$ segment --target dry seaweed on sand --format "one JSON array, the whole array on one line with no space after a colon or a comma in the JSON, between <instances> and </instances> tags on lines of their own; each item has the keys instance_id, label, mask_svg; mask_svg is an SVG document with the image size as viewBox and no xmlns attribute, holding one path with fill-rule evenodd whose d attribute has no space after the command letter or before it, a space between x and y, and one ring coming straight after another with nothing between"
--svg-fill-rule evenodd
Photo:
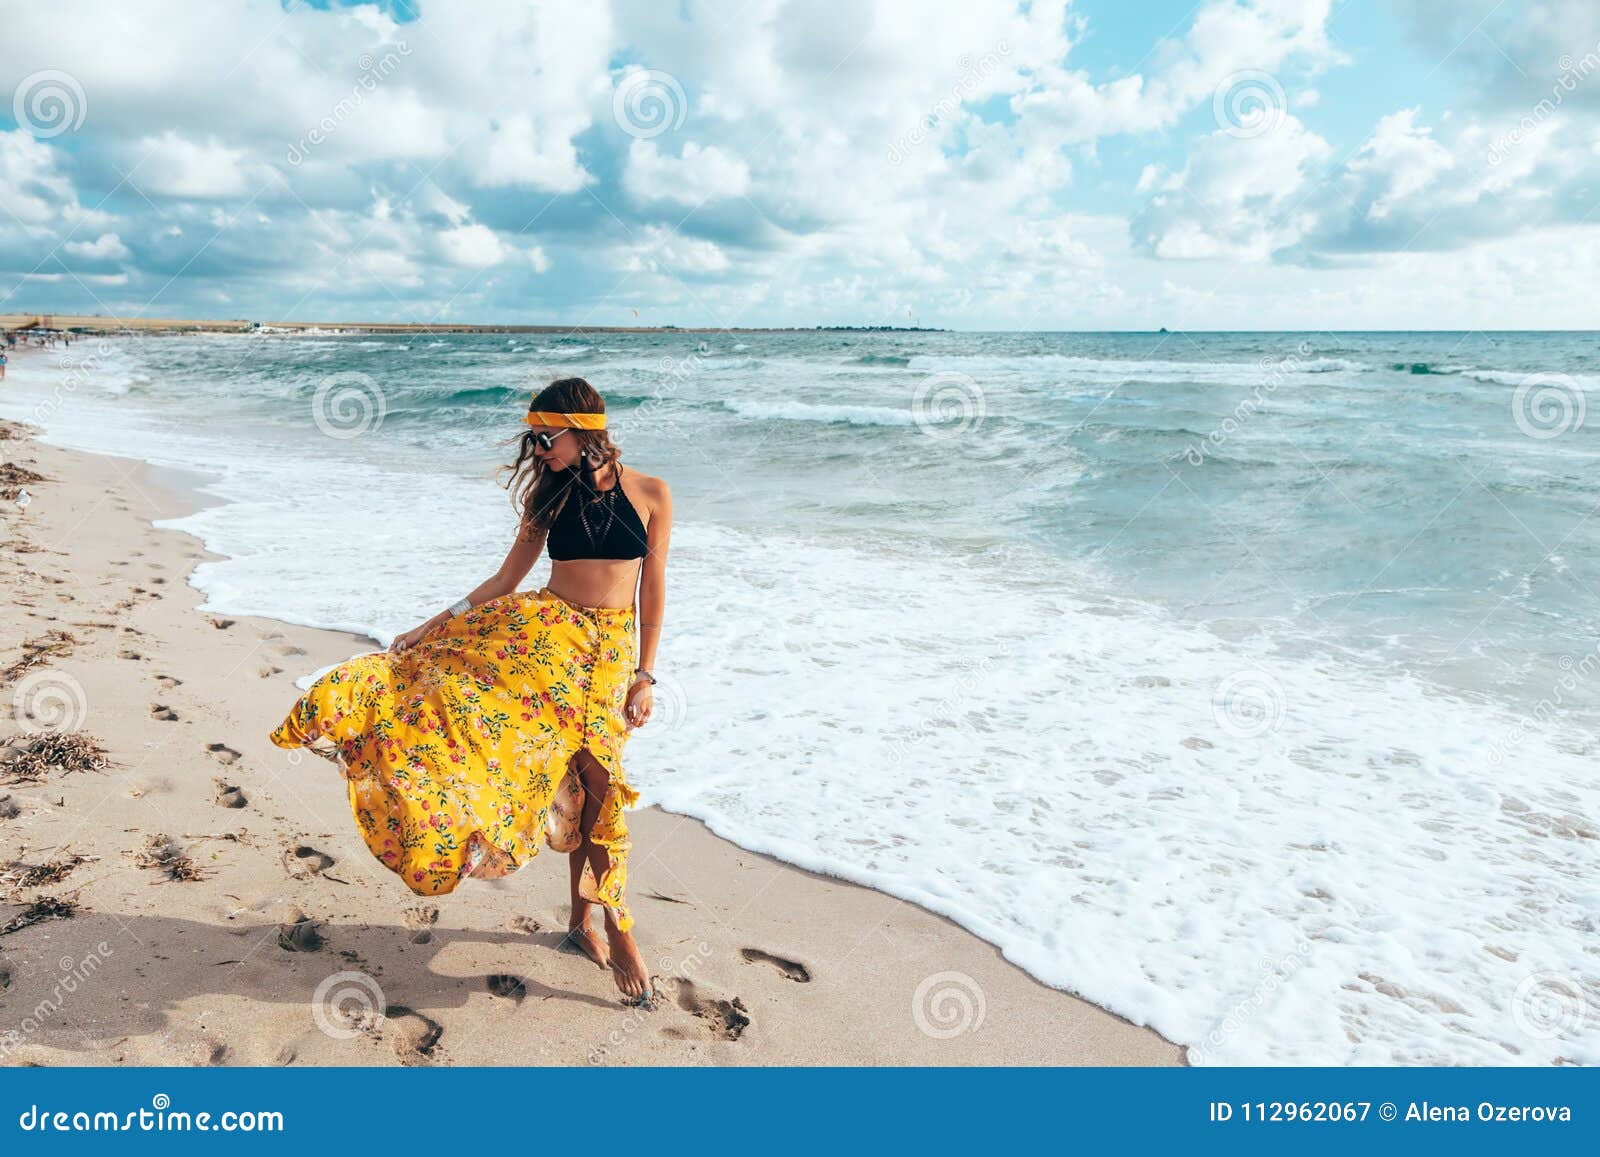
<instances>
[{"instance_id":1,"label":"dry seaweed on sand","mask_svg":"<svg viewBox=\"0 0 1600 1157\"><path fill-rule=\"evenodd\" d=\"M7 500L15 500L23 486L47 481L46 477L32 470L14 463L0 463L0 498Z\"/></svg>"},{"instance_id":2,"label":"dry seaweed on sand","mask_svg":"<svg viewBox=\"0 0 1600 1157\"><path fill-rule=\"evenodd\" d=\"M105 749L95 737L86 732L42 731L15 743L0 758L0 783L37 782L53 772L78 772L104 769L110 764Z\"/></svg>"},{"instance_id":3,"label":"dry seaweed on sand","mask_svg":"<svg viewBox=\"0 0 1600 1157\"><path fill-rule=\"evenodd\" d=\"M142 868L155 868L161 870L167 878L176 881L188 881L202 879L202 873L173 837L165 834L155 834L148 837L145 844L135 855L136 865Z\"/></svg>"},{"instance_id":4,"label":"dry seaweed on sand","mask_svg":"<svg viewBox=\"0 0 1600 1157\"><path fill-rule=\"evenodd\" d=\"M0 673L0 679L13 680L47 658L66 654L78 641L71 633L58 629L51 629L41 636L27 640L22 645L22 656Z\"/></svg>"},{"instance_id":5,"label":"dry seaweed on sand","mask_svg":"<svg viewBox=\"0 0 1600 1157\"><path fill-rule=\"evenodd\" d=\"M76 913L77 905L74 900L52 897L41 897L0 926L0 936L12 933L32 924L52 919L70 918Z\"/></svg>"},{"instance_id":6,"label":"dry seaweed on sand","mask_svg":"<svg viewBox=\"0 0 1600 1157\"><path fill-rule=\"evenodd\" d=\"M71 873L77 866L94 858L74 854L67 857L42 864L29 865L14 860L0 870L0 886L10 891L23 890L57 883Z\"/></svg>"}]
</instances>

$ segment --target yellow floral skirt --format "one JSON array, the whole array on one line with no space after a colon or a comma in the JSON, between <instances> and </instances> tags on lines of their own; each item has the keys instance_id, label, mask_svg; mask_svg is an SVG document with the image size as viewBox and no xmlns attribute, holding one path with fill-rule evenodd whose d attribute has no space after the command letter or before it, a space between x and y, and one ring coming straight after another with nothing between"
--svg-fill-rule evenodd
<instances>
[{"instance_id":1,"label":"yellow floral skirt","mask_svg":"<svg viewBox=\"0 0 1600 1157\"><path fill-rule=\"evenodd\" d=\"M418 894L450 893L465 877L495 878L519 869L538 853L540 838L558 853L578 850L585 789L570 761L580 748L587 747L609 773L609 786L589 838L608 853L608 867L597 883L586 859L579 895L609 908L624 931L633 924L625 902L626 864L630 844L622 810L639 799L623 775L622 752L631 732L623 711L637 655L634 608L583 607L543 589L506 595L449 618L423 641L400 653L378 652L355 657L318 677L269 737L279 748L306 748L336 763L348 781L349 800L363 837L372 854Z\"/></svg>"}]
</instances>

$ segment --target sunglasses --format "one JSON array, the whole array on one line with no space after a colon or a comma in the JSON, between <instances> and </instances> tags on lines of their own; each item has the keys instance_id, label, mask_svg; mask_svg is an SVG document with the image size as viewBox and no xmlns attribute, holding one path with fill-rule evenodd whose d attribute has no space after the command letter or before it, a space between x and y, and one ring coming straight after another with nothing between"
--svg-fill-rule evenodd
<instances>
[{"instance_id":1,"label":"sunglasses","mask_svg":"<svg viewBox=\"0 0 1600 1157\"><path fill-rule=\"evenodd\" d=\"M553 448L554 440L569 430L565 429L561 429L553 433L541 432L534 435L534 440L539 447L546 451L550 451Z\"/></svg>"}]
</instances>

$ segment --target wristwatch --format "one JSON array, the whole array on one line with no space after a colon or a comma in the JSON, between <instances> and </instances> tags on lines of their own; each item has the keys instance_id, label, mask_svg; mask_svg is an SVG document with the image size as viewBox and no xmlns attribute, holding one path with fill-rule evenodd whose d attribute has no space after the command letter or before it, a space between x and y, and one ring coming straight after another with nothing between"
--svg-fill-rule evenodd
<instances>
[{"instance_id":1,"label":"wristwatch","mask_svg":"<svg viewBox=\"0 0 1600 1157\"><path fill-rule=\"evenodd\" d=\"M657 679L648 669L642 668L636 668L634 674L643 676L653 685L657 684Z\"/></svg>"}]
</instances>

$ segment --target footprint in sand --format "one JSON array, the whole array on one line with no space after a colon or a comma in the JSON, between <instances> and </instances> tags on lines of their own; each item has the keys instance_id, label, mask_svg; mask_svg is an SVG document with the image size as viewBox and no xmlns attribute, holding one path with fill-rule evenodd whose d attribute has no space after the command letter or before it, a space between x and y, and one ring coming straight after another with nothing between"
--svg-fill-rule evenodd
<instances>
[{"instance_id":1,"label":"footprint in sand","mask_svg":"<svg viewBox=\"0 0 1600 1157\"><path fill-rule=\"evenodd\" d=\"M403 914L404 925L412 934L409 938L413 944L425 944L433 939L432 927L438 920L440 913L436 906L425 905L405 910Z\"/></svg>"},{"instance_id":2,"label":"footprint in sand","mask_svg":"<svg viewBox=\"0 0 1600 1157\"><path fill-rule=\"evenodd\" d=\"M132 660L139 660L143 658L142 654L130 648L123 648L118 651L118 657L123 659Z\"/></svg>"},{"instance_id":3,"label":"footprint in sand","mask_svg":"<svg viewBox=\"0 0 1600 1157\"><path fill-rule=\"evenodd\" d=\"M526 984L521 978L510 974L495 974L485 977L486 986L490 994L511 1000L519 1005L527 996Z\"/></svg>"},{"instance_id":4,"label":"footprint in sand","mask_svg":"<svg viewBox=\"0 0 1600 1157\"><path fill-rule=\"evenodd\" d=\"M170 707L163 704L155 703L150 706L151 717L158 721L178 721L179 717Z\"/></svg>"},{"instance_id":5,"label":"footprint in sand","mask_svg":"<svg viewBox=\"0 0 1600 1157\"><path fill-rule=\"evenodd\" d=\"M7 795L0 798L0 819L9 819L16 818L21 812L20 806L15 803L13 797Z\"/></svg>"},{"instance_id":6,"label":"footprint in sand","mask_svg":"<svg viewBox=\"0 0 1600 1157\"><path fill-rule=\"evenodd\" d=\"M220 630L225 630L236 624L236 620L228 619L213 619L211 625Z\"/></svg>"},{"instance_id":7,"label":"footprint in sand","mask_svg":"<svg viewBox=\"0 0 1600 1157\"><path fill-rule=\"evenodd\" d=\"M333 858L312 847L302 845L286 851L283 856L283 864L290 877L295 879L306 880L322 873L333 866L335 862Z\"/></svg>"},{"instance_id":8,"label":"footprint in sand","mask_svg":"<svg viewBox=\"0 0 1600 1157\"><path fill-rule=\"evenodd\" d=\"M194 1062L199 1067L216 1067L222 1065L228 1053L228 1046L224 1043L208 1039L203 1039L195 1043L193 1052Z\"/></svg>"},{"instance_id":9,"label":"footprint in sand","mask_svg":"<svg viewBox=\"0 0 1600 1157\"><path fill-rule=\"evenodd\" d=\"M668 983L675 991L676 1002L681 1009L704 1021L714 1039L730 1041L738 1040L751 1022L748 1009L737 995L730 1000L703 996L693 982L685 978L672 978Z\"/></svg>"},{"instance_id":10,"label":"footprint in sand","mask_svg":"<svg viewBox=\"0 0 1600 1157\"><path fill-rule=\"evenodd\" d=\"M293 644L289 644L279 648L280 655L284 657L301 656L308 654L305 648Z\"/></svg>"},{"instance_id":11,"label":"footprint in sand","mask_svg":"<svg viewBox=\"0 0 1600 1157\"><path fill-rule=\"evenodd\" d=\"M285 1067L291 1065L297 1057L297 1050L293 1044L285 1044L275 1055L272 1062L274 1066Z\"/></svg>"},{"instance_id":12,"label":"footprint in sand","mask_svg":"<svg viewBox=\"0 0 1600 1157\"><path fill-rule=\"evenodd\" d=\"M234 765L241 757L241 753L221 742L207 744L206 749L215 758L220 762L226 765Z\"/></svg>"},{"instance_id":13,"label":"footprint in sand","mask_svg":"<svg viewBox=\"0 0 1600 1157\"><path fill-rule=\"evenodd\" d=\"M182 680L169 675L161 674L156 677L156 680L163 689L170 690L182 684Z\"/></svg>"},{"instance_id":14,"label":"footprint in sand","mask_svg":"<svg viewBox=\"0 0 1600 1157\"><path fill-rule=\"evenodd\" d=\"M528 916L518 915L510 918L505 926L510 930L529 935L539 934L542 930L542 926L540 922Z\"/></svg>"},{"instance_id":15,"label":"footprint in sand","mask_svg":"<svg viewBox=\"0 0 1600 1157\"><path fill-rule=\"evenodd\" d=\"M287 951L298 952L314 952L323 946L325 941L317 928L315 921L299 908L289 908L279 928L278 939L279 946Z\"/></svg>"},{"instance_id":16,"label":"footprint in sand","mask_svg":"<svg viewBox=\"0 0 1600 1157\"><path fill-rule=\"evenodd\" d=\"M385 1021L394 1031L392 1046L396 1054L404 1060L423 1058L432 1052L442 1035L442 1026L430 1018L406 1006L392 1005L385 1009Z\"/></svg>"},{"instance_id":17,"label":"footprint in sand","mask_svg":"<svg viewBox=\"0 0 1600 1157\"><path fill-rule=\"evenodd\" d=\"M258 669L258 677L267 678L282 673L282 668L267 664Z\"/></svg>"},{"instance_id":18,"label":"footprint in sand","mask_svg":"<svg viewBox=\"0 0 1600 1157\"><path fill-rule=\"evenodd\" d=\"M215 792L214 797L214 803L221 807L233 809L244 808L249 802L238 786L228 784L220 779L214 779Z\"/></svg>"},{"instance_id":19,"label":"footprint in sand","mask_svg":"<svg viewBox=\"0 0 1600 1157\"><path fill-rule=\"evenodd\" d=\"M809 982L812 978L809 968L799 962L778 956L756 948L747 947L740 950L741 957L747 962L768 964L788 979L799 982Z\"/></svg>"}]
</instances>

